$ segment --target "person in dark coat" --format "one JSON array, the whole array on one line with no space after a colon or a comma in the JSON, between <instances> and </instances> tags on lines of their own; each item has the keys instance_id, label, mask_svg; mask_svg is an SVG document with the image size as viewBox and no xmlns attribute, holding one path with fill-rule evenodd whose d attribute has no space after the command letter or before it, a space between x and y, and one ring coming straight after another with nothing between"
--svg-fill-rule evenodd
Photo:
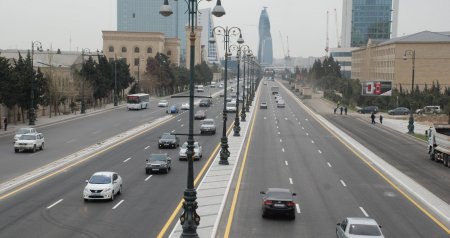
<instances>
[{"instance_id":1,"label":"person in dark coat","mask_svg":"<svg viewBox=\"0 0 450 238\"><path fill-rule=\"evenodd\" d=\"M347 107L344 107L344 112L346 116L347 114Z\"/></svg>"},{"instance_id":2,"label":"person in dark coat","mask_svg":"<svg viewBox=\"0 0 450 238\"><path fill-rule=\"evenodd\" d=\"M380 124L382 124L383 118L383 117L380 113L379 122L380 120Z\"/></svg>"},{"instance_id":3,"label":"person in dark coat","mask_svg":"<svg viewBox=\"0 0 450 238\"><path fill-rule=\"evenodd\" d=\"M4 122L4 130L7 131L8 120L6 116L3 122Z\"/></svg>"},{"instance_id":4,"label":"person in dark coat","mask_svg":"<svg viewBox=\"0 0 450 238\"><path fill-rule=\"evenodd\" d=\"M342 116L343 112L343 107L340 107L340 113Z\"/></svg>"},{"instance_id":5,"label":"person in dark coat","mask_svg":"<svg viewBox=\"0 0 450 238\"><path fill-rule=\"evenodd\" d=\"M371 116L372 122L370 123L375 124L376 123L375 120L375 114L372 112Z\"/></svg>"}]
</instances>

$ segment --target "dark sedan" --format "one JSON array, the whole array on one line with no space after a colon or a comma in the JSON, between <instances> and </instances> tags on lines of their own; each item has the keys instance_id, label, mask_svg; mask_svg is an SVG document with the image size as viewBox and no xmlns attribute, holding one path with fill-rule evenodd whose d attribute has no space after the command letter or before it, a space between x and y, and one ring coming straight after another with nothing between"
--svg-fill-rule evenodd
<instances>
[{"instance_id":1,"label":"dark sedan","mask_svg":"<svg viewBox=\"0 0 450 238\"><path fill-rule=\"evenodd\" d=\"M199 107L209 107L212 103L211 99L205 98L203 99L201 99L199 103Z\"/></svg>"},{"instance_id":2,"label":"dark sedan","mask_svg":"<svg viewBox=\"0 0 450 238\"><path fill-rule=\"evenodd\" d=\"M159 148L175 148L179 146L179 138L175 135L173 135L169 133L164 133L160 138L158 144L159 144Z\"/></svg>"},{"instance_id":3,"label":"dark sedan","mask_svg":"<svg viewBox=\"0 0 450 238\"><path fill-rule=\"evenodd\" d=\"M202 120L206 118L206 112L203 110L199 110L195 113L194 118L197 120Z\"/></svg>"},{"instance_id":4,"label":"dark sedan","mask_svg":"<svg viewBox=\"0 0 450 238\"><path fill-rule=\"evenodd\" d=\"M370 113L375 113L375 115L378 111L378 107L376 106L366 106L366 107L359 109L356 111L362 114L368 113L372 114Z\"/></svg>"},{"instance_id":5,"label":"dark sedan","mask_svg":"<svg viewBox=\"0 0 450 238\"><path fill-rule=\"evenodd\" d=\"M287 216L291 219L295 219L296 208L296 204L293 200L293 196L296 196L296 194L289 191L289 189L281 188L269 188L265 191L262 191L261 194L263 195L262 204L262 217L265 218L269 215L283 215Z\"/></svg>"},{"instance_id":6,"label":"dark sedan","mask_svg":"<svg viewBox=\"0 0 450 238\"><path fill-rule=\"evenodd\" d=\"M408 108L402 107L398 107L396 108L388 111L389 116L390 115L407 115L411 112L410 111Z\"/></svg>"},{"instance_id":7,"label":"dark sedan","mask_svg":"<svg viewBox=\"0 0 450 238\"><path fill-rule=\"evenodd\" d=\"M146 174L150 174L153 172L157 171L158 172L162 172L160 171L167 173L171 170L171 158L166 154L151 154L149 158L146 161L146 165L145 170Z\"/></svg>"}]
</instances>

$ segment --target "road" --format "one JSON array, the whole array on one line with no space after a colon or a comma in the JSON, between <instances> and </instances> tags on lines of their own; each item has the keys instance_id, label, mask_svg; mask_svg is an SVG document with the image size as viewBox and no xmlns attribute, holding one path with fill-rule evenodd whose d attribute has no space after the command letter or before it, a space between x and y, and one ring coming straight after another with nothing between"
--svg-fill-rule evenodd
<instances>
[{"instance_id":1,"label":"road","mask_svg":"<svg viewBox=\"0 0 450 238\"><path fill-rule=\"evenodd\" d=\"M335 225L347 216L372 217L379 222L386 237L448 237L448 234L397 191L304 111L286 92L282 93L286 100L287 108L275 108L274 98L268 94L272 81L266 86L262 85L262 94L260 100L268 102L269 108L257 111L254 128L250 141L248 154L239 191L235 212L231 223L229 237L335 237ZM283 187L297 193L295 200L298 205L296 219L292 221L284 219L262 219L261 214L261 195L258 193L268 187ZM222 218L222 224L219 228L221 237L230 221Z\"/></svg>"}]
</instances>

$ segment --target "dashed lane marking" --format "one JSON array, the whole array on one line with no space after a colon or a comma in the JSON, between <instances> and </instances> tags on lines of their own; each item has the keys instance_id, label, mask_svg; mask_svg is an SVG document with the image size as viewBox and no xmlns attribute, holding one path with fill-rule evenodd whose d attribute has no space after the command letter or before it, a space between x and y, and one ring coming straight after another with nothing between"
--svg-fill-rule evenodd
<instances>
[{"instance_id":1,"label":"dashed lane marking","mask_svg":"<svg viewBox=\"0 0 450 238\"><path fill-rule=\"evenodd\" d=\"M116 204L112 209L114 210L124 202L124 200L122 200Z\"/></svg>"},{"instance_id":2,"label":"dashed lane marking","mask_svg":"<svg viewBox=\"0 0 450 238\"><path fill-rule=\"evenodd\" d=\"M49 209L53 207L63 201L63 199L61 199L59 200L47 207L47 209Z\"/></svg>"},{"instance_id":3,"label":"dashed lane marking","mask_svg":"<svg viewBox=\"0 0 450 238\"><path fill-rule=\"evenodd\" d=\"M363 214L367 217L369 217L368 213L365 211L363 207L359 207Z\"/></svg>"},{"instance_id":4,"label":"dashed lane marking","mask_svg":"<svg viewBox=\"0 0 450 238\"><path fill-rule=\"evenodd\" d=\"M147 150L150 146L147 146L143 149Z\"/></svg>"},{"instance_id":5,"label":"dashed lane marking","mask_svg":"<svg viewBox=\"0 0 450 238\"><path fill-rule=\"evenodd\" d=\"M280 142L282 142L282 139L280 139Z\"/></svg>"},{"instance_id":6,"label":"dashed lane marking","mask_svg":"<svg viewBox=\"0 0 450 238\"><path fill-rule=\"evenodd\" d=\"M153 175L149 175L145 180L146 181L148 181L152 176Z\"/></svg>"},{"instance_id":7,"label":"dashed lane marking","mask_svg":"<svg viewBox=\"0 0 450 238\"><path fill-rule=\"evenodd\" d=\"M297 203L295 206L296 206L297 213L300 214L301 212L300 207Z\"/></svg>"},{"instance_id":8,"label":"dashed lane marking","mask_svg":"<svg viewBox=\"0 0 450 238\"><path fill-rule=\"evenodd\" d=\"M290 185L291 184L293 184L293 182L292 178L289 178Z\"/></svg>"},{"instance_id":9,"label":"dashed lane marking","mask_svg":"<svg viewBox=\"0 0 450 238\"><path fill-rule=\"evenodd\" d=\"M317 151L319 152L317 153L322 154L322 151L320 150Z\"/></svg>"},{"instance_id":10,"label":"dashed lane marking","mask_svg":"<svg viewBox=\"0 0 450 238\"><path fill-rule=\"evenodd\" d=\"M285 152L285 150L286 149L282 148L282 152Z\"/></svg>"},{"instance_id":11,"label":"dashed lane marking","mask_svg":"<svg viewBox=\"0 0 450 238\"><path fill-rule=\"evenodd\" d=\"M131 157L130 157L126 159L122 162L125 163L130 160L131 160Z\"/></svg>"},{"instance_id":12,"label":"dashed lane marking","mask_svg":"<svg viewBox=\"0 0 450 238\"><path fill-rule=\"evenodd\" d=\"M312 143L314 144L314 141L312 139L311 142Z\"/></svg>"},{"instance_id":13,"label":"dashed lane marking","mask_svg":"<svg viewBox=\"0 0 450 238\"><path fill-rule=\"evenodd\" d=\"M332 165L328 162L327 163L327 164L331 169Z\"/></svg>"},{"instance_id":14,"label":"dashed lane marking","mask_svg":"<svg viewBox=\"0 0 450 238\"><path fill-rule=\"evenodd\" d=\"M288 161L285 161L285 165L288 166Z\"/></svg>"},{"instance_id":15,"label":"dashed lane marking","mask_svg":"<svg viewBox=\"0 0 450 238\"><path fill-rule=\"evenodd\" d=\"M342 180L340 180L341 184L345 187L347 187L346 183Z\"/></svg>"}]
</instances>

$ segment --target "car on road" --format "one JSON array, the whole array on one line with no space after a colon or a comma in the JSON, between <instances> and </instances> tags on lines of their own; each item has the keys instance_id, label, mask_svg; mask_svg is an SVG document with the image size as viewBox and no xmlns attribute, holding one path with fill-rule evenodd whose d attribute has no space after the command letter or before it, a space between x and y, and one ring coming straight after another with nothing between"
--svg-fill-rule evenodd
<instances>
[{"instance_id":1,"label":"car on road","mask_svg":"<svg viewBox=\"0 0 450 238\"><path fill-rule=\"evenodd\" d=\"M199 103L199 107L208 107L212 104L212 100L211 100L208 98L204 98L202 99L201 99Z\"/></svg>"},{"instance_id":2,"label":"car on road","mask_svg":"<svg viewBox=\"0 0 450 238\"><path fill-rule=\"evenodd\" d=\"M190 108L190 107L189 103L182 103L180 109L183 110L189 110Z\"/></svg>"},{"instance_id":3,"label":"car on road","mask_svg":"<svg viewBox=\"0 0 450 238\"><path fill-rule=\"evenodd\" d=\"M260 105L260 109L267 109L267 103L265 102L261 102Z\"/></svg>"},{"instance_id":4,"label":"car on road","mask_svg":"<svg viewBox=\"0 0 450 238\"><path fill-rule=\"evenodd\" d=\"M282 100L282 96L278 94L276 95L275 96L275 100L276 104L279 100Z\"/></svg>"},{"instance_id":5,"label":"car on road","mask_svg":"<svg viewBox=\"0 0 450 238\"><path fill-rule=\"evenodd\" d=\"M147 160L146 161L146 165L145 170L146 174L150 174L154 172L161 172L168 173L171 169L171 159L166 152L163 154L151 154Z\"/></svg>"},{"instance_id":6,"label":"car on road","mask_svg":"<svg viewBox=\"0 0 450 238\"><path fill-rule=\"evenodd\" d=\"M336 230L336 238L361 238L365 237L369 238L384 238L383 233L382 235L381 227L374 219L370 218L350 217L346 217L341 223L337 223Z\"/></svg>"},{"instance_id":7,"label":"car on road","mask_svg":"<svg viewBox=\"0 0 450 238\"><path fill-rule=\"evenodd\" d=\"M163 133L161 137L159 138L158 145L159 148L175 148L179 146L179 139L177 136L170 133Z\"/></svg>"},{"instance_id":8,"label":"car on road","mask_svg":"<svg viewBox=\"0 0 450 238\"><path fill-rule=\"evenodd\" d=\"M194 115L194 119L197 120L202 120L206 118L206 111L204 110L198 110Z\"/></svg>"},{"instance_id":9,"label":"car on road","mask_svg":"<svg viewBox=\"0 0 450 238\"><path fill-rule=\"evenodd\" d=\"M103 199L108 199L112 201L115 195L121 195L122 191L123 182L121 177L116 172L105 171L101 172L97 172L92 175L89 180L86 180L86 185L83 191L83 195L84 201Z\"/></svg>"},{"instance_id":10,"label":"car on road","mask_svg":"<svg viewBox=\"0 0 450 238\"><path fill-rule=\"evenodd\" d=\"M198 85L197 88L197 92L204 92L204 86L202 85Z\"/></svg>"},{"instance_id":11,"label":"car on road","mask_svg":"<svg viewBox=\"0 0 450 238\"><path fill-rule=\"evenodd\" d=\"M194 160L199 160L201 157L202 159L202 146L198 143L200 142L194 142ZM186 155L187 149L187 142L184 142L182 146L180 147L179 156L179 160L187 160L187 153Z\"/></svg>"},{"instance_id":12,"label":"car on road","mask_svg":"<svg viewBox=\"0 0 450 238\"><path fill-rule=\"evenodd\" d=\"M19 128L21 129L17 130L14 136L14 142L18 140L21 135L26 134L32 134L37 133L37 130L34 128Z\"/></svg>"},{"instance_id":13,"label":"car on road","mask_svg":"<svg viewBox=\"0 0 450 238\"><path fill-rule=\"evenodd\" d=\"M269 188L265 191L261 191L262 197L262 217L265 218L271 215L283 215L287 216L292 219L295 219L296 209L296 204L293 199L293 196L296 196L296 193L292 193L289 189L283 188Z\"/></svg>"},{"instance_id":14,"label":"car on road","mask_svg":"<svg viewBox=\"0 0 450 238\"><path fill-rule=\"evenodd\" d=\"M361 108L357 110L357 112L362 114L369 113L371 114L372 113L376 114L378 111L378 107L376 106L368 106Z\"/></svg>"},{"instance_id":15,"label":"car on road","mask_svg":"<svg viewBox=\"0 0 450 238\"><path fill-rule=\"evenodd\" d=\"M219 88L223 88L223 83L220 83L219 86Z\"/></svg>"},{"instance_id":16,"label":"car on road","mask_svg":"<svg viewBox=\"0 0 450 238\"><path fill-rule=\"evenodd\" d=\"M158 107L168 107L169 103L168 100L160 100L158 103Z\"/></svg>"},{"instance_id":17,"label":"car on road","mask_svg":"<svg viewBox=\"0 0 450 238\"><path fill-rule=\"evenodd\" d=\"M285 101L281 99L279 99L277 103L277 108L284 108L285 106Z\"/></svg>"},{"instance_id":18,"label":"car on road","mask_svg":"<svg viewBox=\"0 0 450 238\"><path fill-rule=\"evenodd\" d=\"M224 91L220 91L219 96L220 97L224 97Z\"/></svg>"},{"instance_id":19,"label":"car on road","mask_svg":"<svg viewBox=\"0 0 450 238\"><path fill-rule=\"evenodd\" d=\"M179 109L177 105L172 105L167 109L167 113L170 114L174 114L179 113Z\"/></svg>"},{"instance_id":20,"label":"car on road","mask_svg":"<svg viewBox=\"0 0 450 238\"><path fill-rule=\"evenodd\" d=\"M389 116L390 115L407 115L411 112L410 111L408 108L402 107L398 107L396 108L388 111Z\"/></svg>"},{"instance_id":21,"label":"car on road","mask_svg":"<svg viewBox=\"0 0 450 238\"><path fill-rule=\"evenodd\" d=\"M29 151L36 152L37 149L42 150L44 149L45 139L42 133L34 133L30 134L24 134L20 136L18 140L15 141L14 145L14 149L15 153L16 153L23 150L24 151Z\"/></svg>"},{"instance_id":22,"label":"car on road","mask_svg":"<svg viewBox=\"0 0 450 238\"><path fill-rule=\"evenodd\" d=\"M205 119L201 121L200 129L200 133L202 134L207 133L215 134L216 132L216 127L214 119L208 118L210 119Z\"/></svg>"},{"instance_id":23,"label":"car on road","mask_svg":"<svg viewBox=\"0 0 450 238\"><path fill-rule=\"evenodd\" d=\"M267 82L265 81L264 80L263 85L267 85Z\"/></svg>"},{"instance_id":24,"label":"car on road","mask_svg":"<svg viewBox=\"0 0 450 238\"><path fill-rule=\"evenodd\" d=\"M232 102L227 102L226 105L226 111L229 112L236 112L237 108L236 103L235 101L230 101Z\"/></svg>"}]
</instances>

